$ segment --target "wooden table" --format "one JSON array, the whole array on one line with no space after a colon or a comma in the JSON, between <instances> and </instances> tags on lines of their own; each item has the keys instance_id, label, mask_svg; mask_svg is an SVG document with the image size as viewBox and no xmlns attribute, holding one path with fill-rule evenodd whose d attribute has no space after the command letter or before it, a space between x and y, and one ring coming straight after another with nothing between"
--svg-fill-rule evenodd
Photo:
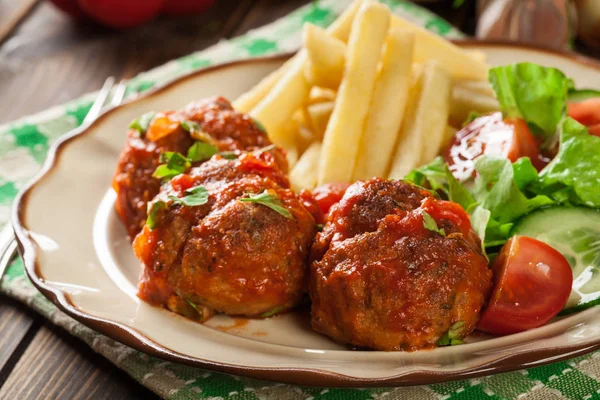
<instances>
[{"instance_id":1,"label":"wooden table","mask_svg":"<svg viewBox=\"0 0 600 400\"><path fill-rule=\"evenodd\" d=\"M112 31L90 23L76 23L44 1L34 5L24 18L0 44L0 124L73 99L85 93L98 89L109 74L118 78L130 78L140 72L162 64L169 60L207 47L224 38L230 38L274 20L309 2L308 0L220 0L214 8L205 14L174 19L162 18L150 25L123 32ZM93 351L78 339L67 334L21 304L4 296L0 296L0 398L22 399L35 398L85 398L104 399L137 398L151 399L157 397ZM474 10L466 6L458 10L431 5L432 10L440 13L467 32L472 32ZM0 35L3 27L9 27L6 21L18 5L30 0L0 0Z\"/></svg>"}]
</instances>

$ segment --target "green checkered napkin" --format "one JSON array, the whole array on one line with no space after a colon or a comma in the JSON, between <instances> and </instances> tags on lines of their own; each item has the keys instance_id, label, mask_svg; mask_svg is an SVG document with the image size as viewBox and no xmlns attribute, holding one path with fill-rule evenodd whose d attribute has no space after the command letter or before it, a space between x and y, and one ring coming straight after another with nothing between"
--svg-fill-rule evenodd
<instances>
[{"instance_id":1,"label":"green checkered napkin","mask_svg":"<svg viewBox=\"0 0 600 400\"><path fill-rule=\"evenodd\" d=\"M91 347L141 383L163 397L171 399L187 399L198 398L239 400L276 399L289 400L312 399L348 400L371 399L514 399L581 399L600 398L600 352L547 366L477 379L435 385L403 388L353 389L330 389L301 387L237 377L184 366L151 357L127 347L93 331L60 312L33 287L25 275L22 262L18 260L10 266L0 287L1 291L27 304L55 323L86 342ZM317 3L306 6L271 24L229 41L222 42L206 50L173 61L136 77L128 83L127 95L131 96L193 70L236 59L290 51L299 47L302 25L307 22L327 27L351 0L322 0ZM52 142L60 136L81 124L95 96L91 94L69 103L0 127L0 228L7 222L12 201L20 187L38 171ZM451 25L414 4L398 0L382 0L396 13L404 16L441 35L456 38L463 37Z\"/></svg>"}]
</instances>

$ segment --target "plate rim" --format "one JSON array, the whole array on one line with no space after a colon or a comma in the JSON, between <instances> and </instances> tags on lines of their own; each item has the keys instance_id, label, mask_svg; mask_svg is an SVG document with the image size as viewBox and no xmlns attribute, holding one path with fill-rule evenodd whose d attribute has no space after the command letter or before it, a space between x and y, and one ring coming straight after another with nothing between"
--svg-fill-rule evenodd
<instances>
[{"instance_id":1,"label":"plate rim","mask_svg":"<svg viewBox=\"0 0 600 400\"><path fill-rule=\"evenodd\" d=\"M46 284L39 263L36 243L29 237L25 215L30 193L56 166L62 150L73 140L84 136L92 127L118 109L136 101L154 96L187 80L220 70L249 64L282 61L292 56L294 52L268 56L242 59L219 64L191 72L154 88L105 111L94 122L79 127L58 139L51 147L40 171L20 190L13 203L11 219L27 276L39 291L62 311L87 327L130 347L155 357L191 366L263 380L308 386L331 387L370 387L423 385L477 377L539 366L579 356L600 349L600 336L595 342L583 344L539 349L532 351L523 351L511 354L468 368L452 371L437 371L417 370L381 378L361 378L313 368L302 368L250 367L212 361L186 355L172 350L158 343L136 330L124 324L88 314L72 303L68 294L58 288ZM462 47L503 47L516 48L552 54L595 69L600 73L600 62L589 57L568 51L501 40L487 41L469 39L452 41Z\"/></svg>"}]
</instances>

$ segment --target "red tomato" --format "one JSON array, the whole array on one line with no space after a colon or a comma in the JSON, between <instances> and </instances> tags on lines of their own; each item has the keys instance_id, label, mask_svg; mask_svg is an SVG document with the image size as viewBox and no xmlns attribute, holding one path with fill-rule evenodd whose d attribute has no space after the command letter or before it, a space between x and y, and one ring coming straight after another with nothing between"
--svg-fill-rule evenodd
<instances>
[{"instance_id":1,"label":"red tomato","mask_svg":"<svg viewBox=\"0 0 600 400\"><path fill-rule=\"evenodd\" d=\"M544 243L535 239L523 236L514 236L505 245L492 267L494 275L494 287L487 307L483 312L477 328L486 332L499 335L515 333L538 327L543 325L555 316L563 309L570 295L573 279L572 271L568 262L561 253Z\"/></svg>"},{"instance_id":2,"label":"red tomato","mask_svg":"<svg viewBox=\"0 0 600 400\"><path fill-rule=\"evenodd\" d=\"M453 141L444 156L454 176L461 181L467 180L474 175L474 163L477 158L485 154L492 154L505 156L513 162L522 157L529 157L535 167L539 170L545 165L540 154L539 147L526 122L520 119L502 119L502 114L499 112L478 118L457 132Z\"/></svg>"},{"instance_id":3,"label":"red tomato","mask_svg":"<svg viewBox=\"0 0 600 400\"><path fill-rule=\"evenodd\" d=\"M596 136L600 136L600 123L589 127L588 128L589 133Z\"/></svg>"},{"instance_id":4,"label":"red tomato","mask_svg":"<svg viewBox=\"0 0 600 400\"><path fill-rule=\"evenodd\" d=\"M73 17L78 19L88 17L79 6L76 0L50 0L57 8Z\"/></svg>"},{"instance_id":5,"label":"red tomato","mask_svg":"<svg viewBox=\"0 0 600 400\"><path fill-rule=\"evenodd\" d=\"M577 103L572 103L568 105L568 112L569 116L573 118L582 124L589 127L600 124L600 98L593 98Z\"/></svg>"},{"instance_id":6,"label":"red tomato","mask_svg":"<svg viewBox=\"0 0 600 400\"><path fill-rule=\"evenodd\" d=\"M327 215L331 207L335 204L339 202L345 193L350 184L348 183L330 183L319 186L313 190L313 195L323 214Z\"/></svg>"},{"instance_id":7,"label":"red tomato","mask_svg":"<svg viewBox=\"0 0 600 400\"><path fill-rule=\"evenodd\" d=\"M119 29L137 26L152 20L160 11L164 4L165 0L76 0L84 11L100 23L110 27Z\"/></svg>"},{"instance_id":8,"label":"red tomato","mask_svg":"<svg viewBox=\"0 0 600 400\"><path fill-rule=\"evenodd\" d=\"M206 10L214 4L216 0L167 0L161 12L166 14L173 15L180 15L200 13Z\"/></svg>"}]
</instances>

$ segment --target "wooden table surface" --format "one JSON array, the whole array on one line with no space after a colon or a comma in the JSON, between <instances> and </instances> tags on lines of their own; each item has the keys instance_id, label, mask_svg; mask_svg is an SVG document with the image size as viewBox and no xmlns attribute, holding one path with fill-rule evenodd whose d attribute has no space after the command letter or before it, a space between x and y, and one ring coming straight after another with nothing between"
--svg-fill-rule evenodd
<instances>
[{"instance_id":1,"label":"wooden table surface","mask_svg":"<svg viewBox=\"0 0 600 400\"><path fill-rule=\"evenodd\" d=\"M175 19L161 18L150 25L123 32L112 31L90 23L81 24L73 21L55 9L51 4L34 0L0 0L0 31L10 31L0 44L0 123L7 122L67 101L99 88L107 77L128 78L172 59L207 47L224 38L230 38L272 21L309 2L308 0L220 0L214 8L204 14ZM0 295L0 399L16 399L53 398L68 399L83 398L106 399L135 398L154 399L155 395L93 351L78 339L67 334L18 302ZM466 32L472 32L474 10L465 7L457 11L432 4L433 11L441 13ZM32 7L15 29L7 21L24 3L33 3Z\"/></svg>"}]
</instances>

